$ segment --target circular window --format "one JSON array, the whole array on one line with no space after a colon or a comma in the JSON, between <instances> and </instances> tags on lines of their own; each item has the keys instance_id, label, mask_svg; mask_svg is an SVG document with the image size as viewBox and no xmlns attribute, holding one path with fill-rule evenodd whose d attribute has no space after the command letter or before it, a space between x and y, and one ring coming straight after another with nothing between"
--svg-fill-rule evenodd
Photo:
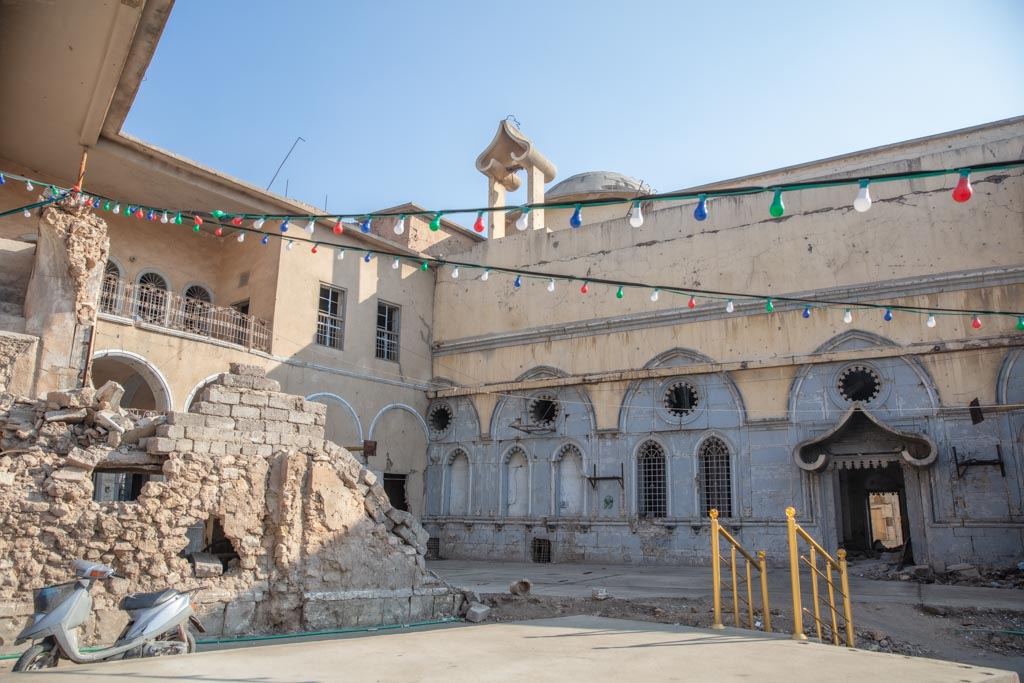
<instances>
[{"instance_id":1,"label":"circular window","mask_svg":"<svg viewBox=\"0 0 1024 683\"><path fill-rule=\"evenodd\" d=\"M441 435L447 431L451 425L453 419L453 415L450 407L447 404L439 403L432 406L428 413L427 423L431 431L437 435Z\"/></svg>"},{"instance_id":2,"label":"circular window","mask_svg":"<svg viewBox=\"0 0 1024 683\"><path fill-rule=\"evenodd\" d=\"M551 395L544 395L536 397L530 402L529 409L529 415L531 423L542 426L549 427L554 425L559 413L559 405L555 396Z\"/></svg>"},{"instance_id":3,"label":"circular window","mask_svg":"<svg viewBox=\"0 0 1024 683\"><path fill-rule=\"evenodd\" d=\"M669 413L677 417L682 417L691 414L696 408L699 402L699 398L695 388L689 382L676 382L669 386L665 393L663 404Z\"/></svg>"},{"instance_id":4,"label":"circular window","mask_svg":"<svg viewBox=\"0 0 1024 683\"><path fill-rule=\"evenodd\" d=\"M838 376L837 388L841 396L846 400L852 402L869 402L876 399L881 389L881 381L878 375L872 368L861 365L853 365L844 369Z\"/></svg>"}]
</instances>

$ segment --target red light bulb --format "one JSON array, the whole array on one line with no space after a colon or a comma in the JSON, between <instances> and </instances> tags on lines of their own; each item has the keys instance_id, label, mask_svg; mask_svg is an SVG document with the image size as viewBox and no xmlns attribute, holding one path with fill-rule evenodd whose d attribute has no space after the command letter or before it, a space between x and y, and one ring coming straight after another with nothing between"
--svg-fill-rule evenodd
<instances>
[{"instance_id":1,"label":"red light bulb","mask_svg":"<svg viewBox=\"0 0 1024 683\"><path fill-rule=\"evenodd\" d=\"M581 293L585 294L589 291L588 290L587 282L584 282L580 290Z\"/></svg>"},{"instance_id":2,"label":"red light bulb","mask_svg":"<svg viewBox=\"0 0 1024 683\"><path fill-rule=\"evenodd\" d=\"M223 234L223 230L219 225L215 230L214 232L216 236L220 236Z\"/></svg>"},{"instance_id":3,"label":"red light bulb","mask_svg":"<svg viewBox=\"0 0 1024 683\"><path fill-rule=\"evenodd\" d=\"M342 222L339 218L336 222L333 227L334 234L338 235L342 234L343 230Z\"/></svg>"},{"instance_id":4,"label":"red light bulb","mask_svg":"<svg viewBox=\"0 0 1024 683\"><path fill-rule=\"evenodd\" d=\"M480 233L484 232L485 228L483 218L483 212L479 212L476 220L473 227L476 232Z\"/></svg>"},{"instance_id":5,"label":"red light bulb","mask_svg":"<svg viewBox=\"0 0 1024 683\"><path fill-rule=\"evenodd\" d=\"M979 316L975 315L972 320L971 324L974 329L979 329L983 326Z\"/></svg>"},{"instance_id":6,"label":"red light bulb","mask_svg":"<svg viewBox=\"0 0 1024 683\"><path fill-rule=\"evenodd\" d=\"M316 254L318 250L318 245L314 245L311 250L311 253Z\"/></svg>"},{"instance_id":7,"label":"red light bulb","mask_svg":"<svg viewBox=\"0 0 1024 683\"><path fill-rule=\"evenodd\" d=\"M232 219L232 224L235 226L240 226L242 223L243 219L241 216L237 216Z\"/></svg>"},{"instance_id":8,"label":"red light bulb","mask_svg":"<svg viewBox=\"0 0 1024 683\"><path fill-rule=\"evenodd\" d=\"M195 217L194 215L194 220L195 224L200 226L203 224L203 220L197 214Z\"/></svg>"},{"instance_id":9,"label":"red light bulb","mask_svg":"<svg viewBox=\"0 0 1024 683\"><path fill-rule=\"evenodd\" d=\"M952 193L952 197L956 202L963 203L969 201L973 195L973 191L970 182L969 175L969 171L961 171L959 180Z\"/></svg>"},{"instance_id":10,"label":"red light bulb","mask_svg":"<svg viewBox=\"0 0 1024 683\"><path fill-rule=\"evenodd\" d=\"M138 208L136 212L136 217L140 219L144 217L144 213L142 209L143 208Z\"/></svg>"},{"instance_id":11,"label":"red light bulb","mask_svg":"<svg viewBox=\"0 0 1024 683\"><path fill-rule=\"evenodd\" d=\"M695 298L691 295L691 296L688 303L688 307L692 309L695 308L696 304Z\"/></svg>"}]
</instances>

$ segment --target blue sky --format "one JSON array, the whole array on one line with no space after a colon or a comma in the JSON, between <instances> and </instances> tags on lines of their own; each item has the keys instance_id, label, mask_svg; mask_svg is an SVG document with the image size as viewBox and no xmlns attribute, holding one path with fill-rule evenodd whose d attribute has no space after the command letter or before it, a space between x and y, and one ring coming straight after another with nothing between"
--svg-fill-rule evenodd
<instances>
[{"instance_id":1,"label":"blue sky","mask_svg":"<svg viewBox=\"0 0 1024 683\"><path fill-rule=\"evenodd\" d=\"M501 3L460 0L350 0L345 1L178 0L125 125L128 133L265 188L297 135L303 137L271 189L318 206L332 212L356 214L413 200L433 210L486 204L486 180L474 168L475 157L489 142L501 118L513 113L525 134L559 167L558 180L589 170L612 170L642 179L659 191L668 191L1024 114L1024 2L1013 0L862 2L701 3L664 0L523 0ZM452 216L468 226L472 216Z\"/></svg>"}]
</instances>

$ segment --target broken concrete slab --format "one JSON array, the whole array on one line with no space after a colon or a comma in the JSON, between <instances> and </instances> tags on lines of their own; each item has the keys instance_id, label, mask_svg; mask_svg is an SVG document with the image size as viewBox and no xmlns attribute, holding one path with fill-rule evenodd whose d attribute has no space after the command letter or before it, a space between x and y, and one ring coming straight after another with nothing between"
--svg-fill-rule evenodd
<instances>
[{"instance_id":1,"label":"broken concrete slab","mask_svg":"<svg viewBox=\"0 0 1024 683\"><path fill-rule=\"evenodd\" d=\"M75 424L84 422L87 416L87 411L84 407L79 409L71 408L46 412L44 416L46 422L61 422Z\"/></svg>"},{"instance_id":2,"label":"broken concrete slab","mask_svg":"<svg viewBox=\"0 0 1024 683\"><path fill-rule=\"evenodd\" d=\"M195 578L204 578L217 576L221 576L224 571L223 564L217 556L212 554L201 552L194 552L189 555L189 559L193 566L193 570Z\"/></svg>"},{"instance_id":3,"label":"broken concrete slab","mask_svg":"<svg viewBox=\"0 0 1024 683\"><path fill-rule=\"evenodd\" d=\"M103 386L96 390L94 398L94 405L100 408L116 412L121 411L120 402L124 394L124 388L118 383L112 380L108 380Z\"/></svg>"},{"instance_id":4,"label":"broken concrete slab","mask_svg":"<svg viewBox=\"0 0 1024 683\"><path fill-rule=\"evenodd\" d=\"M488 618L491 610L491 608L481 603L471 603L465 615L466 620L473 623L480 623Z\"/></svg>"},{"instance_id":5,"label":"broken concrete slab","mask_svg":"<svg viewBox=\"0 0 1024 683\"><path fill-rule=\"evenodd\" d=\"M46 394L46 401L64 408L82 408L89 407L93 404L95 395L95 390L90 387L56 391L51 391Z\"/></svg>"},{"instance_id":6,"label":"broken concrete slab","mask_svg":"<svg viewBox=\"0 0 1024 683\"><path fill-rule=\"evenodd\" d=\"M94 416L94 420L96 424L101 426L109 431L115 431L122 434L126 431L122 423L128 422L125 418L118 414L111 411L97 411Z\"/></svg>"}]
</instances>

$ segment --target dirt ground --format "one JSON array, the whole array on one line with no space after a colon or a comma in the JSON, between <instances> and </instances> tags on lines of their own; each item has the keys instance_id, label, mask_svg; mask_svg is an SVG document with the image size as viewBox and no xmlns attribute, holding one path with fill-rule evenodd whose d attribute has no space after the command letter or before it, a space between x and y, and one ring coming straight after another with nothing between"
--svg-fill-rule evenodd
<instances>
[{"instance_id":1,"label":"dirt ground","mask_svg":"<svg viewBox=\"0 0 1024 683\"><path fill-rule=\"evenodd\" d=\"M1024 629L1024 612L1006 610L933 608L890 603L880 604L858 604L853 607L856 647L875 651L948 660L1012 670L1024 677ZM625 599L610 597L606 599L545 597L531 595L483 594L480 599L492 608L490 619L497 621L512 621L573 615L592 615L709 628L713 621L712 601L675 598L647 598ZM792 612L783 606L771 608L771 630L778 633L792 633ZM805 617L804 626L809 638L816 639L812 618ZM722 613L725 626L735 626L732 612ZM755 615L755 630L764 630L760 613Z\"/></svg>"}]
</instances>

